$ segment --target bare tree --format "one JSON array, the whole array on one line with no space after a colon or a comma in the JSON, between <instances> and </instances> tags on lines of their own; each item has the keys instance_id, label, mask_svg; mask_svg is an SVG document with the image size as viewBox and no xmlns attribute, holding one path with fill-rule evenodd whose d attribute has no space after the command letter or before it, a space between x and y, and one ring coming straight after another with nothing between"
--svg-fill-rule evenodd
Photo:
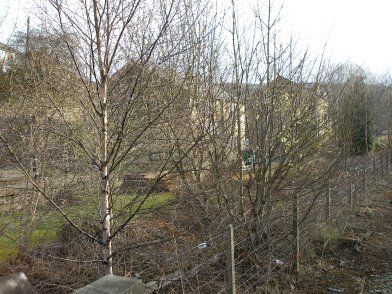
<instances>
[{"instance_id":1,"label":"bare tree","mask_svg":"<svg viewBox=\"0 0 392 294\"><path fill-rule=\"evenodd\" d=\"M286 190L295 190L293 195L302 201L298 194L319 196L331 173L335 162L323 156L323 152L330 144L331 134L326 113L328 105L326 92L330 77L326 73L323 56L313 59L307 53L296 50L294 40L283 41L279 33L279 18L282 7L271 1L252 7L254 25L249 25L253 30L247 29L247 34L241 34L241 26L233 14L232 47L234 98L245 106L245 124L242 134L238 134L237 153L240 159L238 168L240 192L236 199L243 198L243 204L237 203L239 218L249 222L248 233L253 248L257 248L266 242L271 255L272 252L273 219L277 217L278 211L277 206L287 206L291 199L291 194L287 194ZM243 171L242 156L249 160L248 167ZM244 36L253 31L253 42Z\"/></svg>"},{"instance_id":2,"label":"bare tree","mask_svg":"<svg viewBox=\"0 0 392 294\"><path fill-rule=\"evenodd\" d=\"M113 257L127 248L127 244L119 245L113 250L113 242L137 216L161 179L176 169L207 133L197 133L191 140L182 136L187 142L178 153L175 143L164 136L168 129L183 122L179 110L183 108L188 109L191 102L188 84L198 86L201 73L194 71L197 57L187 60L187 51L195 49L204 38L211 37L211 33L198 21L203 11L203 3L199 4L200 11L190 8L191 3L174 0L154 2L136 0L132 1L119 0L112 2L94 0L77 4L60 1L50 1L50 6L44 10L47 30L58 38L47 41L49 51L38 50L43 54L27 60L32 63L31 72L40 78L31 83L41 90L40 101L30 101L32 106L50 111L43 122L34 126L34 131L46 138L55 138L57 146L65 142L67 155L75 162L74 167L78 169L78 178L87 190L85 198L92 204L99 203L99 223L101 227L99 235L80 224L64 209L53 195L30 172L22 158L23 150L17 149L3 133L2 142L36 191L57 210L73 228L95 244L94 248L109 274L113 273ZM120 207L115 205L122 199L118 195L124 172L141 173L147 171L153 172L152 182L139 194ZM62 67L62 71L52 66L45 66L45 53L59 58L54 62ZM66 54L57 54L49 48L57 43L66 47ZM156 162L145 160L155 151L161 154L160 160ZM54 162L43 156L40 162ZM63 165L63 172L69 172L69 168ZM187 34L192 34L192 41L186 38Z\"/></svg>"}]
</instances>

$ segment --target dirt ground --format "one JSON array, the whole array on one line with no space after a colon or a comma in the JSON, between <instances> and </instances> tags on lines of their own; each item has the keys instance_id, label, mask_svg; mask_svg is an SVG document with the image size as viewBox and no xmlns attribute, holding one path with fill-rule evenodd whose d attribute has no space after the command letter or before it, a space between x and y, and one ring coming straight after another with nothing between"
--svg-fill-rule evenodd
<instances>
[{"instance_id":1,"label":"dirt ground","mask_svg":"<svg viewBox=\"0 0 392 294\"><path fill-rule=\"evenodd\" d=\"M388 179L378 184L376 190L370 191L368 203L361 206L357 209L355 214L348 222L342 236L337 240L333 246L327 246L322 255L316 255L312 264L304 265L299 285L299 293L392 293L392 179Z\"/></svg>"}]
</instances>

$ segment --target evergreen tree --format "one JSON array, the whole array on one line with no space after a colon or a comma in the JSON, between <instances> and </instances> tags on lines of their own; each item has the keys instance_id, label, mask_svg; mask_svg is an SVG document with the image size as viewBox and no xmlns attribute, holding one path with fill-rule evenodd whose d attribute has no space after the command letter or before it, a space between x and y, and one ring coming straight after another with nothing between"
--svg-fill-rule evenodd
<instances>
[{"instance_id":1,"label":"evergreen tree","mask_svg":"<svg viewBox=\"0 0 392 294\"><path fill-rule=\"evenodd\" d=\"M351 128L352 126L351 135L351 154L357 155L364 154L372 150L373 146L374 138L373 133L372 118L370 108L369 97L365 82L364 81L364 77L360 76L355 78L350 96L353 103L352 116L351 114L352 121Z\"/></svg>"},{"instance_id":2,"label":"evergreen tree","mask_svg":"<svg viewBox=\"0 0 392 294\"><path fill-rule=\"evenodd\" d=\"M342 148L344 153L348 155L358 155L365 154L373 149L374 140L373 123L370 99L368 88L365 82L365 77L362 75L351 75L344 84L344 88L341 92L340 90L337 107L336 124L335 124L338 143L339 147Z\"/></svg>"}]
</instances>

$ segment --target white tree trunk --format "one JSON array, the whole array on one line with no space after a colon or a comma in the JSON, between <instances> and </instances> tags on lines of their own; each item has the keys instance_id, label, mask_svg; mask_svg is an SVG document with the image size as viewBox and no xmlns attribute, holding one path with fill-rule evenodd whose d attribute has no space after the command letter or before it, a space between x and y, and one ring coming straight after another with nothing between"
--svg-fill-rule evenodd
<instances>
[{"instance_id":1,"label":"white tree trunk","mask_svg":"<svg viewBox=\"0 0 392 294\"><path fill-rule=\"evenodd\" d=\"M103 254L103 258L106 265L106 274L113 274L112 263L112 246L110 238L111 234L111 213L109 199L109 181L107 145L108 145L108 122L107 99L107 81L105 78L103 82L101 109L102 109L101 119L102 127L100 142L100 155L101 167L100 171L101 187L101 206L102 230L102 238L104 245Z\"/></svg>"}]
</instances>

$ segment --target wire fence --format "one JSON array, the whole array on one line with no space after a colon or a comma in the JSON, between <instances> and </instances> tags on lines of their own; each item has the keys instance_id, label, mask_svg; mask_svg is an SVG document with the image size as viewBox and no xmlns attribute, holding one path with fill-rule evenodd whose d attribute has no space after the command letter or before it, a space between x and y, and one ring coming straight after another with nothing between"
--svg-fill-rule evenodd
<instances>
[{"instance_id":1,"label":"wire fence","mask_svg":"<svg viewBox=\"0 0 392 294\"><path fill-rule=\"evenodd\" d=\"M289 283L294 282L301 268L301 262L306 256L307 251L317 245L317 232L326 227L344 228L356 211L370 199L372 190L390 172L392 161L391 151L387 151L341 160L334 176L329 179L327 185L314 181L299 190L294 186L278 191L279 196L275 197L268 213L259 216L233 220L229 217L222 219L219 229L205 240L199 240L191 246L189 241L174 235L164 246L151 244L132 250L132 255L137 256L137 260L127 261L127 253L116 255L117 269L125 265L131 276L143 278L146 282L145 286L150 292L169 293L268 293L268 288L280 279ZM65 171L86 168L72 163L72 158L60 157L57 161L53 159L52 164L63 167L66 160L66 170L58 168L58 174L54 173L43 176L44 186L48 189L55 189L59 184L68 182L72 184L76 179ZM12 195L21 195L18 189L29 194L34 190L25 181L21 183L22 174L15 174L15 181L9 181L3 190L12 191L8 194L0 195L0 206L13 205ZM80 175L76 180L81 184L89 179ZM230 230L228 224L232 224L232 237L228 238ZM85 246L91 248L92 244L86 242ZM287 276L294 280L287 282ZM98 252L99 248L93 250Z\"/></svg>"},{"instance_id":2,"label":"wire fence","mask_svg":"<svg viewBox=\"0 0 392 294\"><path fill-rule=\"evenodd\" d=\"M252 218L234 223L232 227L233 237L230 241L229 229L192 248L177 252L172 258L163 259L159 266L163 269L162 275L150 283L152 292L159 289L160 293L261 293L268 292L268 288L277 280L287 281L290 276L294 285L301 268L301 261L306 258L306 252L317 246L319 231L326 227L343 229L360 207L365 206L370 197L370 193L389 172L392 159L390 150L368 155L346 159L340 163L335 176L331 178L326 186L321 188L316 183L298 192L293 189L281 192L286 196L280 205L270 211L268 217L264 216L262 224L258 218ZM263 226L257 229L252 232L252 226ZM175 273L168 278L168 272Z\"/></svg>"}]
</instances>

